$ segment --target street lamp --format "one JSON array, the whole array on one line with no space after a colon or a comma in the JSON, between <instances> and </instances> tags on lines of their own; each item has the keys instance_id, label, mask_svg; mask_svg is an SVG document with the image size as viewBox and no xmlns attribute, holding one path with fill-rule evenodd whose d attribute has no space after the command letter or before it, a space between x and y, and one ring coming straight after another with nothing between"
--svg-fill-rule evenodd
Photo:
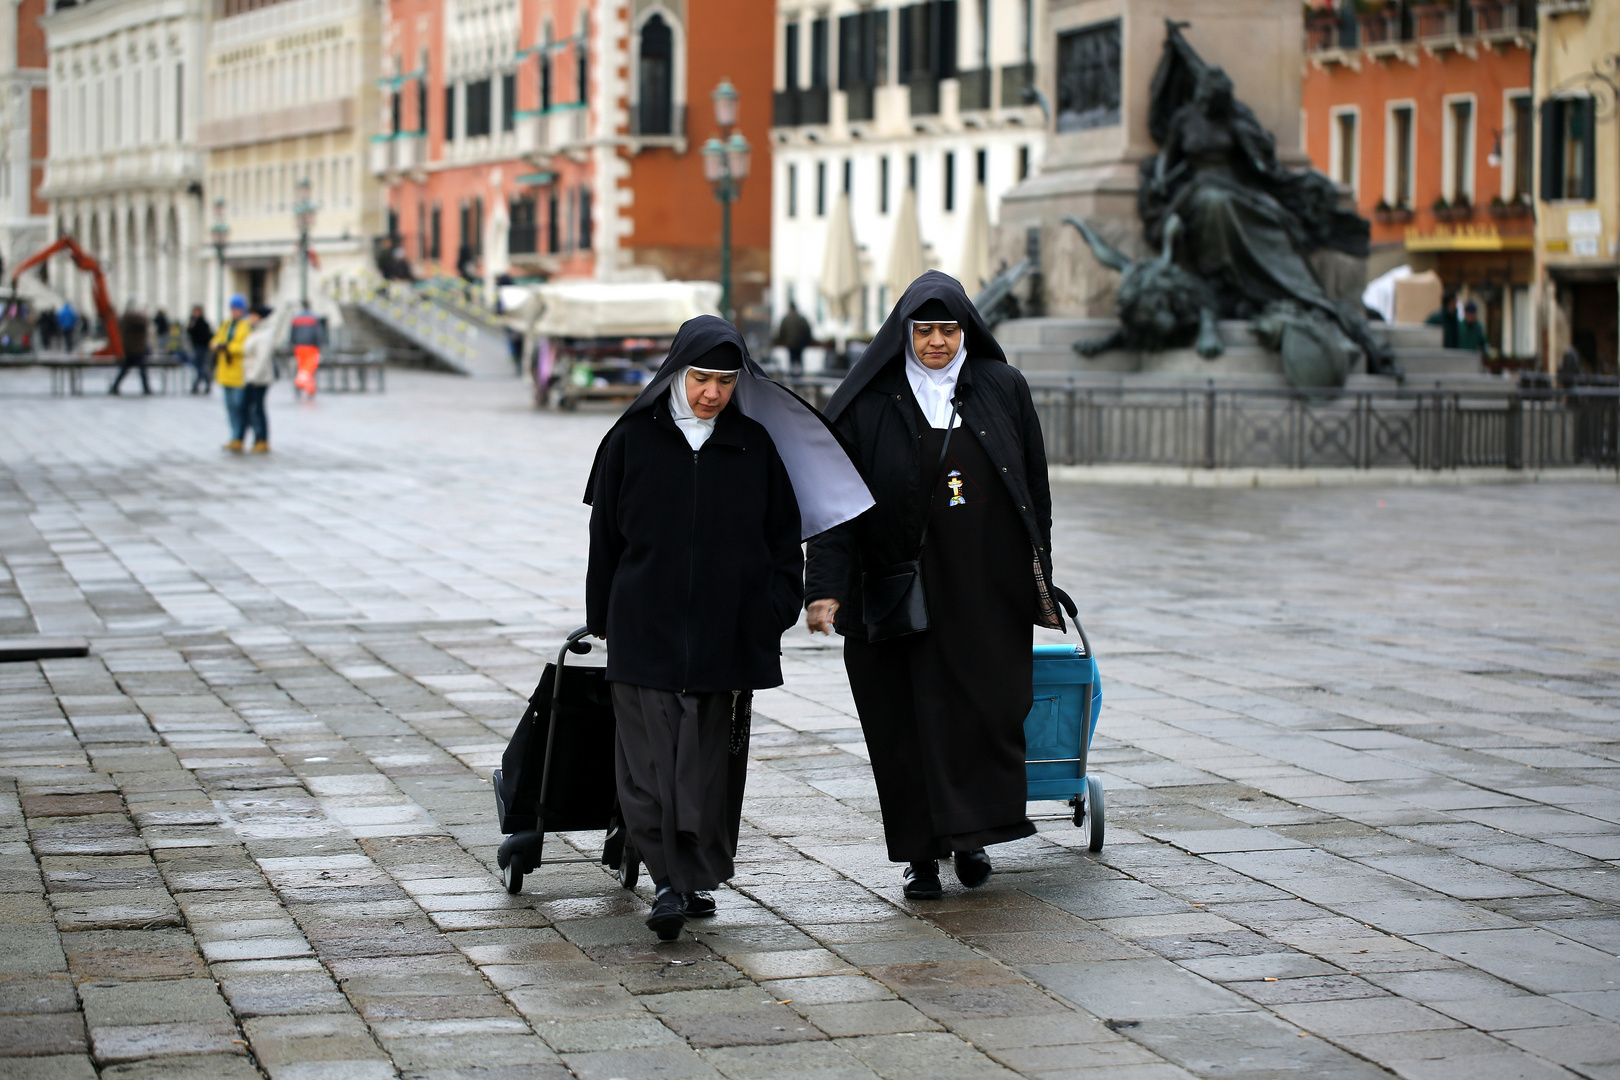
<instances>
[{"instance_id":1,"label":"street lamp","mask_svg":"<svg viewBox=\"0 0 1620 1080\"><path fill-rule=\"evenodd\" d=\"M213 206L214 219L209 228L216 257L216 276L217 288L216 323L222 323L224 318L225 294L224 278L225 252L229 237L230 227L226 218L226 205L224 197L216 197Z\"/></svg>"},{"instance_id":2,"label":"street lamp","mask_svg":"<svg viewBox=\"0 0 1620 1080\"><path fill-rule=\"evenodd\" d=\"M720 305L722 316L729 320L733 318L732 273L731 206L740 196L740 184L748 176L750 165L750 146L742 134L734 129L738 115L738 93L728 80L723 80L712 94L716 122L721 137L712 137L705 142L701 151L705 178L711 185L722 207L721 256L720 276L722 292Z\"/></svg>"},{"instance_id":3,"label":"street lamp","mask_svg":"<svg viewBox=\"0 0 1620 1080\"><path fill-rule=\"evenodd\" d=\"M308 286L309 246L309 235L317 208L311 199L311 185L308 177L304 176L298 180L296 187L296 200L293 208L299 236L300 276L300 294L301 308L307 308L309 303Z\"/></svg>"}]
</instances>

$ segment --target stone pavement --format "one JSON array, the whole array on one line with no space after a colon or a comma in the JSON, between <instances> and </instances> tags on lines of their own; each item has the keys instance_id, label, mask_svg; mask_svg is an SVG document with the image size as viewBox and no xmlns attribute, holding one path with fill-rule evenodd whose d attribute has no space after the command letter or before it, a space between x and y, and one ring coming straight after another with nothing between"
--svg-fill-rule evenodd
<instances>
[{"instance_id":1,"label":"stone pavement","mask_svg":"<svg viewBox=\"0 0 1620 1080\"><path fill-rule=\"evenodd\" d=\"M1620 516L1614 483L1456 488L1227 491L1059 487L1058 580L1078 596L1104 672L1105 708L1093 759L1109 791L1109 845L1097 856L1065 819L1000 850L990 886L908 904L880 844L875 795L835 643L788 634L785 688L759 695L738 878L718 894L720 916L663 947L640 924L647 902L589 863L542 867L515 898L500 889L489 775L545 659L581 617L585 471L607 416L534 414L516 384L399 373L386 396L272 401L272 456L226 457L218 400L119 400L0 396L0 633L71 633L92 639L90 658L0 665L0 1077L243 1078L922 1078L1620 1077L1619 575L1613 557ZM556 854L593 854L600 837L575 835Z\"/></svg>"}]
</instances>

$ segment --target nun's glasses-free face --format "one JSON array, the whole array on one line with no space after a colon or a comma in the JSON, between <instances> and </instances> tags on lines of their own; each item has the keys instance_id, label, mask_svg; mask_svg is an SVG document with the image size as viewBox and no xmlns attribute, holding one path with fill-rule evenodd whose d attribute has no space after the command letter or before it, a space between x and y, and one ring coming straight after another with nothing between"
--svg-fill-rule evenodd
<instances>
[{"instance_id":1,"label":"nun's glasses-free face","mask_svg":"<svg viewBox=\"0 0 1620 1080\"><path fill-rule=\"evenodd\" d=\"M961 328L959 324L954 322L946 323L927 323L917 322L912 324L913 337L925 339L931 337L937 332L946 337L952 337L961 333Z\"/></svg>"}]
</instances>

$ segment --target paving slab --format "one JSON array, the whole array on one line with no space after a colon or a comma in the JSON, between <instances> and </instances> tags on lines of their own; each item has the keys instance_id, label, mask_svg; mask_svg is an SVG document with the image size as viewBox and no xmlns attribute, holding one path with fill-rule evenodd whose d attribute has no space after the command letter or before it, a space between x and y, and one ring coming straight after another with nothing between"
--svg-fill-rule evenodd
<instances>
[{"instance_id":1,"label":"paving slab","mask_svg":"<svg viewBox=\"0 0 1620 1080\"><path fill-rule=\"evenodd\" d=\"M535 1079L624 1076L1028 1077L1181 1080L1194 1076L1604 1076L1620 1007L1620 813L1615 810L1620 655L1610 565L1620 515L1611 483L1439 488L1186 490L1054 485L1056 576L1083 604L1109 689L1091 763L1110 794L1110 843L1095 856L1065 821L992 852L998 872L986 888L920 904L901 898L837 641L784 636L784 687L759 694L738 865L718 916L660 947L642 925L647 901L593 866L544 865L515 899L500 888L489 776L539 670L581 616L586 511L577 496L609 412L531 413L519 384L398 372L385 396L326 397L296 410L276 396L277 453L251 462L217 455L217 402L26 398L0 397L0 630L83 636L87 655L6 664L0 692L0 1075L42 1076L345 1078ZM551 857L595 856L600 838L576 833L550 841Z\"/></svg>"}]
</instances>

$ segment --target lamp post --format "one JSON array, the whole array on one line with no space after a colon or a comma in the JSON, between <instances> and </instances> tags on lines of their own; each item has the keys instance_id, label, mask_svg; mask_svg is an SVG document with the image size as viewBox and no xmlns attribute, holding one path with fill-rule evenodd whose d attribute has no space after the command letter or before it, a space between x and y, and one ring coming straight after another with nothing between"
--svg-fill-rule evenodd
<instances>
[{"instance_id":1,"label":"lamp post","mask_svg":"<svg viewBox=\"0 0 1620 1080\"><path fill-rule=\"evenodd\" d=\"M217 286L216 325L223 322L225 304L224 265L226 247L229 237L230 229L226 216L226 204L223 197L216 197L213 206L214 221L210 224L209 230L216 257L216 280Z\"/></svg>"},{"instance_id":2,"label":"lamp post","mask_svg":"<svg viewBox=\"0 0 1620 1080\"><path fill-rule=\"evenodd\" d=\"M750 146L742 134L735 130L738 112L738 95L729 80L723 80L712 94L716 123L721 135L707 139L702 149L704 172L722 206L721 254L720 281L722 292L720 305L722 317L733 320L731 206L740 196L741 182L748 177L750 165Z\"/></svg>"},{"instance_id":3,"label":"lamp post","mask_svg":"<svg viewBox=\"0 0 1620 1080\"><path fill-rule=\"evenodd\" d=\"M300 300L301 308L307 308L309 303L308 284L309 250L309 235L317 207L311 200L311 187L309 179L306 175L298 180L295 192L296 197L293 209L299 237L298 241L300 266Z\"/></svg>"}]
</instances>

